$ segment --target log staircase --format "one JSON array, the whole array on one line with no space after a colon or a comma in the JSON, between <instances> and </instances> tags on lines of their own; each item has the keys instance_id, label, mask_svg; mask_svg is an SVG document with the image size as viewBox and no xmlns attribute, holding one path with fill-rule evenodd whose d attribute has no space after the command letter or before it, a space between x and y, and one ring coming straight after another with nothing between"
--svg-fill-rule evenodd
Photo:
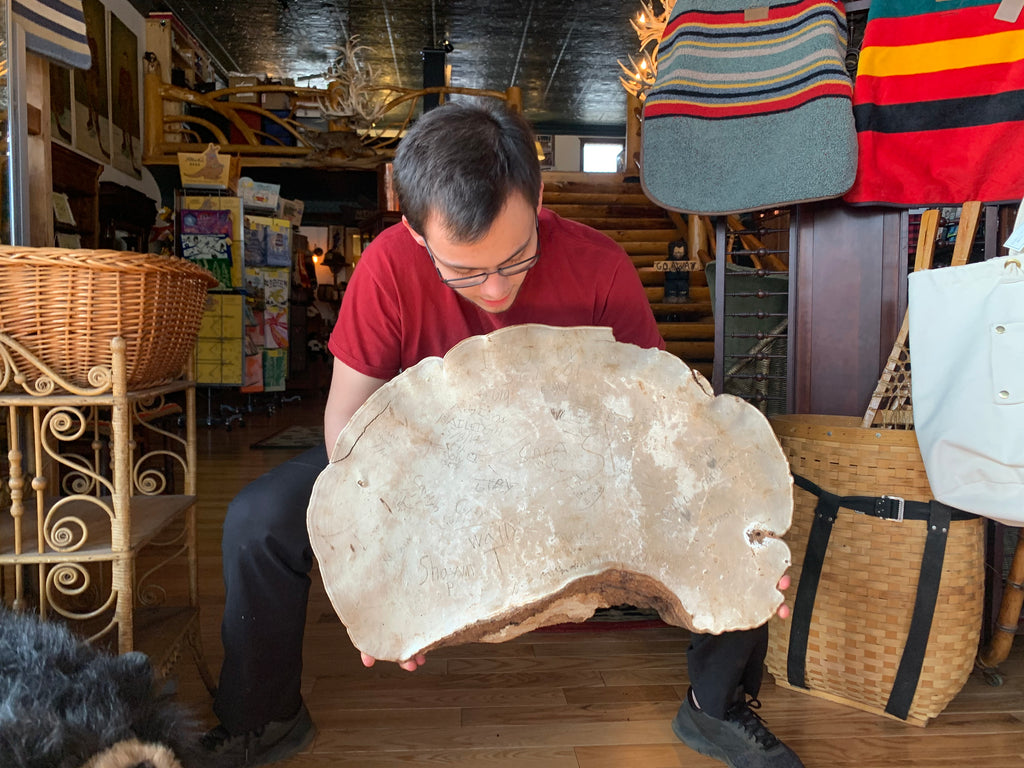
<instances>
[{"instance_id":1,"label":"log staircase","mask_svg":"<svg viewBox=\"0 0 1024 768\"><path fill-rule=\"evenodd\" d=\"M638 181L631 181L619 174L591 174L544 171L544 205L565 218L581 222L605 233L622 245L634 264L646 289L649 301L668 351L681 358L692 368L711 379L714 355L714 324L708 287L703 270L690 273L689 301L682 303L665 302L665 273L654 268L655 262L668 260L669 243L686 239L686 233L677 227L669 213L652 202L645 196Z\"/></svg>"}]
</instances>

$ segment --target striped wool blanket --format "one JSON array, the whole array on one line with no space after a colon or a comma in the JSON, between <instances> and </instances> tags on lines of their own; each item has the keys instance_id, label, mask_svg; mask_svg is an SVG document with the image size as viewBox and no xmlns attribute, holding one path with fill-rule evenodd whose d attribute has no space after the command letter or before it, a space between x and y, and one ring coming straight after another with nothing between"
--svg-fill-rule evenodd
<instances>
[{"instance_id":1,"label":"striped wool blanket","mask_svg":"<svg viewBox=\"0 0 1024 768\"><path fill-rule=\"evenodd\" d=\"M986 0L872 0L854 90L854 108L859 144L859 174L846 199L850 202L913 206L957 205L970 199L991 202L1018 201L1024 194L1024 12L1006 11L1015 3Z\"/></svg>"},{"instance_id":2,"label":"striped wool blanket","mask_svg":"<svg viewBox=\"0 0 1024 768\"><path fill-rule=\"evenodd\" d=\"M12 20L24 30L26 38L26 47L31 51L70 67L85 69L90 69L91 58L81 0L12 0Z\"/></svg>"},{"instance_id":3,"label":"striped wool blanket","mask_svg":"<svg viewBox=\"0 0 1024 768\"><path fill-rule=\"evenodd\" d=\"M710 214L730 213L843 195L853 182L857 155L851 103L852 85L844 64L846 53L846 20L843 4L834 0L802 0L758 3L745 0L677 0L658 47L658 69L655 84L645 99L643 110L641 180L648 195L669 209Z\"/></svg>"}]
</instances>

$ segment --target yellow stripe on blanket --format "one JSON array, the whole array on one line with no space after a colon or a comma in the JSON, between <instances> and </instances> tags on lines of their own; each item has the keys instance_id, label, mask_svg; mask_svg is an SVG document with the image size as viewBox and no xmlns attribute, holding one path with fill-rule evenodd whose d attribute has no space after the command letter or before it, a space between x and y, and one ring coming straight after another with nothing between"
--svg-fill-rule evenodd
<instances>
[{"instance_id":1,"label":"yellow stripe on blanket","mask_svg":"<svg viewBox=\"0 0 1024 768\"><path fill-rule=\"evenodd\" d=\"M904 46L873 46L862 50L858 66L858 75L877 76L893 76L922 74L987 65L1011 63L1021 59L1021 53L1024 48L1024 28L988 35Z\"/></svg>"}]
</instances>

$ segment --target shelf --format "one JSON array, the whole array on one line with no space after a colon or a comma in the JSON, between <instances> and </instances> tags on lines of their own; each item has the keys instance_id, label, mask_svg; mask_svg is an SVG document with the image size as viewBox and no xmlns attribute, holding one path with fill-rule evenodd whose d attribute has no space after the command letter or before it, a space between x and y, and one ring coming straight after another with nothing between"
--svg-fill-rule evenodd
<instances>
[{"instance_id":1,"label":"shelf","mask_svg":"<svg viewBox=\"0 0 1024 768\"><path fill-rule=\"evenodd\" d=\"M58 226L54 217L55 232L79 234L81 241L81 247L94 249L97 245L97 233L99 229L98 203L99 185L99 177L103 167L99 164L74 151L56 143L50 143L53 191L65 194L76 224Z\"/></svg>"},{"instance_id":2,"label":"shelf","mask_svg":"<svg viewBox=\"0 0 1024 768\"><path fill-rule=\"evenodd\" d=\"M0 505L0 600L20 610L36 610L42 618L59 615L77 635L122 654L137 649L148 653L159 676L165 677L187 644L209 690L215 685L203 659L197 617L199 608L196 542L196 453L195 382L183 379L126 393L126 345L111 342L111 379L80 395L63 390L0 392L0 411L6 419L7 459L3 481L10 493ZM0 354L0 377L13 381L9 356ZM171 412L181 415L177 430L162 419ZM14 498L20 494L23 505L17 519L13 516ZM184 409L164 396L181 392Z\"/></svg>"},{"instance_id":3,"label":"shelf","mask_svg":"<svg viewBox=\"0 0 1024 768\"><path fill-rule=\"evenodd\" d=\"M135 648L147 655L154 669L160 677L168 676L179 656L183 644L188 642L190 634L198 632L198 609L191 606L160 606L136 608L134 615Z\"/></svg>"},{"instance_id":4,"label":"shelf","mask_svg":"<svg viewBox=\"0 0 1024 768\"><path fill-rule=\"evenodd\" d=\"M12 406L19 407L39 406L44 407L58 407L91 405L100 406L114 406L117 400L111 389L104 393L93 395L76 395L63 392L59 390L54 394L41 395L15 392L0 392L0 407ZM131 390L126 393L127 404L149 401L161 396L186 390L195 386L195 381L180 379L168 383L137 390Z\"/></svg>"},{"instance_id":5,"label":"shelf","mask_svg":"<svg viewBox=\"0 0 1024 768\"><path fill-rule=\"evenodd\" d=\"M195 503L195 495L163 495L159 496L135 496L130 499L131 533L129 550L115 551L112 546L110 517L106 510L114 510L111 496L98 497L91 500L83 498L70 498L54 510L51 505L48 513L56 519L48 527L51 532L61 530L74 537L72 541L81 544L76 548L65 548L58 550L46 544L44 552L39 552L37 533L37 518L34 500L25 504L25 511L22 519L21 554L15 554L14 521L10 514L4 514L0 524L0 563L52 563L65 562L72 558L77 562L107 561L138 551L159 533L178 515ZM80 540L83 529L87 534L85 541Z\"/></svg>"}]
</instances>

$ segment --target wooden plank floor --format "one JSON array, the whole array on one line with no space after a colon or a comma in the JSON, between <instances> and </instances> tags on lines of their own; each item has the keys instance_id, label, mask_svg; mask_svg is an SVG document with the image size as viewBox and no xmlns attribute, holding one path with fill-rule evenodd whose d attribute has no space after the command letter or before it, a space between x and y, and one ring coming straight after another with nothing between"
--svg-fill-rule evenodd
<instances>
[{"instance_id":1,"label":"wooden plank floor","mask_svg":"<svg viewBox=\"0 0 1024 768\"><path fill-rule=\"evenodd\" d=\"M679 745L668 726L686 690L687 631L671 628L575 632L538 631L504 644L455 647L430 653L426 666L411 674L386 663L364 669L315 575L305 641L304 695L320 733L308 752L280 765L286 768L433 766L507 768L708 768L722 765ZM766 674L761 713L774 731L797 751L808 768L959 768L975 763L986 768L1019 768L1024 762L1024 639L1019 639L1002 667L1006 680L1002 687L990 687L976 674L942 715L921 729L776 687ZM203 641L209 663L215 674L220 662L219 624L223 603L219 548L220 528L228 501L246 482L295 453L287 450L251 450L250 444L290 424L319 424L322 403L307 398L300 404L286 404L272 415L256 412L231 428L199 426L199 527ZM184 657L178 666L178 694L206 725L214 722L209 699L192 664Z\"/></svg>"}]
</instances>

